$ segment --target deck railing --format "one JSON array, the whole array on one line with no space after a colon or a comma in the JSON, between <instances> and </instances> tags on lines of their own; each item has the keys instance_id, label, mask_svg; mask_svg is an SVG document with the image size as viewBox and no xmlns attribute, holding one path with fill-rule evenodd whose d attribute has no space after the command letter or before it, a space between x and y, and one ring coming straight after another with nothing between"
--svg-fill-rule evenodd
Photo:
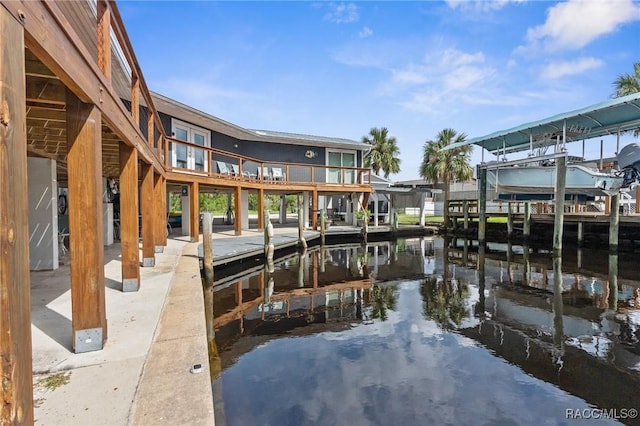
<instances>
[{"instance_id":1,"label":"deck railing","mask_svg":"<svg viewBox=\"0 0 640 426\"><path fill-rule=\"evenodd\" d=\"M370 169L354 167L341 167L269 161L262 160L225 151L215 148L203 146L169 137L166 145L167 149L165 166L168 170L209 176L252 181L258 181L275 184L287 183L292 184L325 184L348 185L368 185L366 176L370 179Z\"/></svg>"}]
</instances>

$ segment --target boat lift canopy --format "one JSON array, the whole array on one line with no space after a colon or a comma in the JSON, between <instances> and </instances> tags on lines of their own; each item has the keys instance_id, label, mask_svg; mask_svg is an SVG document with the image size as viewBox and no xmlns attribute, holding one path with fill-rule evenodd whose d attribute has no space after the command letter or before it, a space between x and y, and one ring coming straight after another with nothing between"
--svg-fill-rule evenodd
<instances>
[{"instance_id":1,"label":"boat lift canopy","mask_svg":"<svg viewBox=\"0 0 640 426\"><path fill-rule=\"evenodd\" d=\"M498 131L482 137L473 138L463 142L449 145L444 149L453 149L471 144L478 145L491 152L503 151L508 152L522 151L538 147L565 135L568 142L611 135L616 135L622 132L640 128L640 93L637 93L609 100L570 112L563 113L541 120L524 124L510 129Z\"/></svg>"}]
</instances>

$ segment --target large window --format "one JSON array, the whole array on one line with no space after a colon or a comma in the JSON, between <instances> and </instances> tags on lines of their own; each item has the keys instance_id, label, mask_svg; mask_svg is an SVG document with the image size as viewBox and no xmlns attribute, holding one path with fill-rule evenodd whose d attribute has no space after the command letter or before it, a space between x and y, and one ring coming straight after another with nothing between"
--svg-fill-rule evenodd
<instances>
[{"instance_id":1,"label":"large window","mask_svg":"<svg viewBox=\"0 0 640 426\"><path fill-rule=\"evenodd\" d=\"M327 180L328 183L334 183L355 184L355 169L341 169L346 167L351 168L356 168L356 154L352 151L328 151L327 158L328 171Z\"/></svg>"},{"instance_id":2,"label":"large window","mask_svg":"<svg viewBox=\"0 0 640 426\"><path fill-rule=\"evenodd\" d=\"M203 171L208 170L207 157L206 150L174 142L172 145L172 166ZM174 138L204 147L210 147L210 131L178 120L172 119L172 132Z\"/></svg>"}]
</instances>

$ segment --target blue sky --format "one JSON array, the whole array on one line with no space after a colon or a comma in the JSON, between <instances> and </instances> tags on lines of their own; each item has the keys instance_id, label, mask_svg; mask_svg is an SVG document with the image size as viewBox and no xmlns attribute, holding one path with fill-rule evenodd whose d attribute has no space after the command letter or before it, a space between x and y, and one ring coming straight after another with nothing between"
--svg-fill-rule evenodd
<instances>
[{"instance_id":1,"label":"blue sky","mask_svg":"<svg viewBox=\"0 0 640 426\"><path fill-rule=\"evenodd\" d=\"M450 127L472 138L606 100L614 93L613 82L618 75L632 73L632 63L640 61L640 2L628 0L570 0L566 2L497 0L493 1L406 2L402 1L306 2L120 1L118 6L150 89L230 122L248 128L339 137L359 140L373 127L387 127L400 146L401 172L390 177L394 180L417 179L424 141L434 138L439 130ZM587 158L599 157L599 141L587 142ZM614 155L615 142L605 147L605 155ZM472 162L480 161L480 149L475 149ZM623 144L631 141L631 136L624 136ZM494 157L485 152L485 161ZM569 149L581 152L581 146Z\"/></svg>"}]
</instances>

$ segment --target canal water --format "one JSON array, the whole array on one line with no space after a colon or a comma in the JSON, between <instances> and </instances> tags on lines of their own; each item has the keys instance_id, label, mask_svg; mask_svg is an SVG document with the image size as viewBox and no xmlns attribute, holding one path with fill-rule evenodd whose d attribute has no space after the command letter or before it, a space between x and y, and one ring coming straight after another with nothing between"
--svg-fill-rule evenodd
<instances>
[{"instance_id":1,"label":"canal water","mask_svg":"<svg viewBox=\"0 0 640 426\"><path fill-rule=\"evenodd\" d=\"M528 247L493 244L481 249L472 241L423 237L414 239L309 249L303 254L291 254L270 264L226 276L219 274L214 293L213 387L216 425L391 425L474 424L509 425L574 424L578 419L593 424L637 424L640 405L640 297L637 260L599 252L565 250L563 260L554 261L549 253Z\"/></svg>"}]
</instances>

